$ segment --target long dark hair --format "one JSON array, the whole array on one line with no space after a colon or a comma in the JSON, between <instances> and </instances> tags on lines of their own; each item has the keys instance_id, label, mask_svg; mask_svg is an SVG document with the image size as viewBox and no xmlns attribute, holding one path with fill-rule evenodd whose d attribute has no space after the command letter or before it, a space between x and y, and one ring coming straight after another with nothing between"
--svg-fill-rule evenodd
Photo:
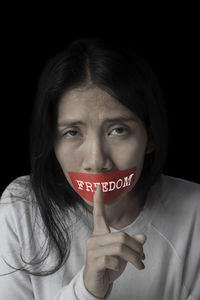
<instances>
[{"instance_id":1,"label":"long dark hair","mask_svg":"<svg viewBox=\"0 0 200 300\"><path fill-rule=\"evenodd\" d=\"M70 251L70 238L68 232L68 225L66 221L70 210L76 211L78 203L84 207L84 202L80 196L76 194L68 183L56 158L53 146L54 142L58 103L65 92L79 86L90 84L100 87L115 96L119 101L130 109L143 121L149 137L154 145L154 151L146 155L143 170L139 180L136 185L138 192L141 188L147 191L156 181L162 173L167 154L168 128L163 90L157 77L151 66L137 53L132 44L117 39L99 38L82 38L72 42L62 51L49 60L44 68L39 81L30 126L30 156L31 164L30 183L35 196L37 206L45 226L48 244L45 251L35 263L43 262L54 248L57 258L56 265L50 270L39 272L29 272L36 275L48 275L54 273L65 263ZM30 263L34 265L34 260Z\"/></svg>"}]
</instances>

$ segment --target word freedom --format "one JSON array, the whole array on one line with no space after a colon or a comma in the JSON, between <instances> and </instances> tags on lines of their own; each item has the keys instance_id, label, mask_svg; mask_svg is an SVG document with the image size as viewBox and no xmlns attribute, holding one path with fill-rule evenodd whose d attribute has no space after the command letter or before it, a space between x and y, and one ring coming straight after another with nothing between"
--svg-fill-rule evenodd
<instances>
[{"instance_id":1,"label":"word freedom","mask_svg":"<svg viewBox=\"0 0 200 300\"><path fill-rule=\"evenodd\" d=\"M108 192L117 189L117 190L123 188L127 186L130 186L132 177L133 177L134 173L133 173L128 176L127 176L122 179L118 179L117 181L99 182L93 182L93 183L80 180L74 180L77 182L79 191L80 190L84 190L88 191L95 192L96 188L97 185L101 184L103 192Z\"/></svg>"}]
</instances>

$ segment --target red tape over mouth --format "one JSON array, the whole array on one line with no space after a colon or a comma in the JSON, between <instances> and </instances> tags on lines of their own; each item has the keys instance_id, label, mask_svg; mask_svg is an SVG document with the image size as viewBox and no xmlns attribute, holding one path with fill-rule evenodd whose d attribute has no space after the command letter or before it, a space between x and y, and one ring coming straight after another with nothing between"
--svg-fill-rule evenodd
<instances>
[{"instance_id":1,"label":"red tape over mouth","mask_svg":"<svg viewBox=\"0 0 200 300\"><path fill-rule=\"evenodd\" d=\"M96 187L100 183L102 188L103 193L104 203L108 203L131 191L134 185L135 178L136 172L136 167L134 167L129 169L111 172L98 174L94 174L74 172L68 172L70 178L73 186L76 191L80 196L89 201L93 203L93 198Z\"/></svg>"}]
</instances>

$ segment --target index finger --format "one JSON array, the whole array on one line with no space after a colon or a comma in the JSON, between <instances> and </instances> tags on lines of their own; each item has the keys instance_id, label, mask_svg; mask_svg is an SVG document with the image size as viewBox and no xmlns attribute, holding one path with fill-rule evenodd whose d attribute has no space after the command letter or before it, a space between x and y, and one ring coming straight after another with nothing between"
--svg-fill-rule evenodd
<instances>
[{"instance_id":1,"label":"index finger","mask_svg":"<svg viewBox=\"0 0 200 300\"><path fill-rule=\"evenodd\" d=\"M110 231L109 226L107 225L104 205L103 194L100 183L99 185L98 183L94 196L93 207L93 215L94 225L93 234L95 235L99 235L107 233L111 232Z\"/></svg>"}]
</instances>

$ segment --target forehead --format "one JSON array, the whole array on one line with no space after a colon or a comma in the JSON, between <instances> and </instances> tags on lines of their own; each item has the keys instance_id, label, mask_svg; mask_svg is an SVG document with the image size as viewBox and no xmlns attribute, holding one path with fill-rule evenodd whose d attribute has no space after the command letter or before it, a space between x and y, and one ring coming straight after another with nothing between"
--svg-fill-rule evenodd
<instances>
[{"instance_id":1,"label":"forehead","mask_svg":"<svg viewBox=\"0 0 200 300\"><path fill-rule=\"evenodd\" d=\"M105 91L97 87L91 87L89 88L77 88L67 92L63 96L60 101L58 105L58 118L59 120L63 119L67 117L86 117L90 114L94 115L100 119L106 117L113 115L111 114L116 114L125 116L130 117L135 115L130 110L116 99Z\"/></svg>"}]
</instances>

